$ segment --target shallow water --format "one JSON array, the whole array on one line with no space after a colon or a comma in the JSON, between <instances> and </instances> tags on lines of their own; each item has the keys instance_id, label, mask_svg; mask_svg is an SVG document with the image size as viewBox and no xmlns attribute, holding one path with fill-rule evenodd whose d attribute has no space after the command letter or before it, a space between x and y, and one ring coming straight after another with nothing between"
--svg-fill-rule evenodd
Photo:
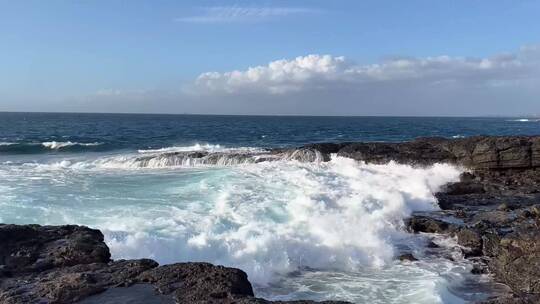
<instances>
[{"instance_id":1,"label":"shallow water","mask_svg":"<svg viewBox=\"0 0 540 304\"><path fill-rule=\"evenodd\" d=\"M241 268L247 272L258 296L274 299L339 299L362 303L461 303L485 297L484 285L477 283L482 278L469 275L471 265L462 259L452 240L436 238L441 247L437 255L425 246L431 236L405 234L402 221L414 211L438 210L434 194L443 184L458 179L460 168L439 164L423 169L397 164L369 165L338 157L324 163L315 157L303 162L284 157L276 159L266 156L265 147L294 146L316 141L403 140L418 136L435 135L453 136L483 133L520 132L532 135L540 130L535 121L509 121L505 119L477 119L369 118L282 118L167 116L48 114L0 114L0 142L0 223L81 224L101 229L115 258L151 257L162 263L185 261L205 261ZM404 252L412 252L422 260L416 262L396 262L396 256ZM207 153L204 158L190 156L192 152ZM450 254L454 261L442 257Z\"/></svg>"}]
</instances>

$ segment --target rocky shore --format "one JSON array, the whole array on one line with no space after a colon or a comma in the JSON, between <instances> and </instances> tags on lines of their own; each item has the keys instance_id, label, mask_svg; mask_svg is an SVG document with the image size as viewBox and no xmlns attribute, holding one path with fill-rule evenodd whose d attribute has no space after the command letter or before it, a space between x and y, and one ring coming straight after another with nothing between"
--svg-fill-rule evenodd
<instances>
[{"instance_id":1,"label":"rocky shore","mask_svg":"<svg viewBox=\"0 0 540 304\"><path fill-rule=\"evenodd\" d=\"M304 149L321 152L325 159L331 154L374 163L385 163L389 161L417 165L428 165L436 163L452 163L466 168L467 172L462 174L459 182L446 185L442 191L436 194L442 211L428 214L415 214L408 220L407 225L412 233L433 233L446 234L456 238L466 258L471 259L475 264L474 273L491 273L495 281L506 285L512 290L508 294L488 300L484 303L497 304L540 303L540 136L532 137L490 137L480 136L460 139L424 138L404 143L351 143L306 145Z\"/></svg>"},{"instance_id":2,"label":"rocky shore","mask_svg":"<svg viewBox=\"0 0 540 304\"><path fill-rule=\"evenodd\" d=\"M368 162L381 163L392 161L420 166L443 162L455 164L466 168L459 182L448 184L437 196L442 211L413 215L406 223L412 233L441 233L456 238L465 256L475 264L473 273L491 273L495 281L507 285L511 291L499 297L487 300L484 304L540 303L540 136L534 137L473 137L460 139L424 138L404 143L343 143L311 144L295 150L275 150L274 153L285 153L328 160L331 154ZM255 298L246 274L242 270L203 263L181 263L161 266L149 259L112 261L100 231L78 226L0 225L0 303L274 303L293 303L289 302L274 302ZM297 301L296 303L314 303L309 301ZM402 259L416 259L411 255Z\"/></svg>"},{"instance_id":3,"label":"rocky shore","mask_svg":"<svg viewBox=\"0 0 540 304\"><path fill-rule=\"evenodd\" d=\"M242 270L204 263L181 263L159 266L157 262L149 259L111 261L109 250L100 231L81 226L0 225L0 303L10 304L19 303L112 303L236 303L240 304L293 303L291 302L272 302L254 297L252 287L245 274ZM297 301L296 303L314 303L311 301ZM325 302L329 304L341 302Z\"/></svg>"}]
</instances>

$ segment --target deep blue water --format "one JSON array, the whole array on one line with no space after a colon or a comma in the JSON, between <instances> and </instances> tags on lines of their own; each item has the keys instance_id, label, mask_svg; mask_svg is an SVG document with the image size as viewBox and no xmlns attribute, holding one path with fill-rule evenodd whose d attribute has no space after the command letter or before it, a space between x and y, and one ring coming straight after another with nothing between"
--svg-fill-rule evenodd
<instances>
[{"instance_id":1,"label":"deep blue water","mask_svg":"<svg viewBox=\"0 0 540 304\"><path fill-rule=\"evenodd\" d=\"M67 152L129 150L208 143L234 147L239 146L265 147L297 146L314 142L377 141L404 141L424 136L458 137L476 135L540 135L540 121L536 119L504 118L460 118L438 117L314 117L282 116L231 116L100 114L50 113L0 113L0 154L23 153L50 153ZM73 143L52 149L43 145L44 142Z\"/></svg>"}]
</instances>

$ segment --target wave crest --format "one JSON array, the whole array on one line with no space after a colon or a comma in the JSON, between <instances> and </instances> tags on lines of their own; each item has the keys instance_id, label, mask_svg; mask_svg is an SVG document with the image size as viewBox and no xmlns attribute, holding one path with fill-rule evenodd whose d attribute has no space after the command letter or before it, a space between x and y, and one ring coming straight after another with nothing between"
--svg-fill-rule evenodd
<instances>
[{"instance_id":1,"label":"wave crest","mask_svg":"<svg viewBox=\"0 0 540 304\"><path fill-rule=\"evenodd\" d=\"M46 142L0 142L0 152L15 154L31 154L53 152L82 152L100 150L104 143L100 142L90 142L90 143L66 141L67 142L55 141L48 141Z\"/></svg>"}]
</instances>

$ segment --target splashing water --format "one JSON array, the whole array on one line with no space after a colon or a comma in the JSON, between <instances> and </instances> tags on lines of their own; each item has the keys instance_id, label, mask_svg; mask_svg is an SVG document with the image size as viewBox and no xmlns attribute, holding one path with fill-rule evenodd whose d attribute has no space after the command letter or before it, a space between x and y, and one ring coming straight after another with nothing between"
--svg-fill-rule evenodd
<instances>
[{"instance_id":1,"label":"splashing water","mask_svg":"<svg viewBox=\"0 0 540 304\"><path fill-rule=\"evenodd\" d=\"M442 185L458 178L460 170L449 165L438 164L425 169L396 164L373 165L335 156L328 162L322 162L321 154L311 150L297 150L275 156L261 149L245 148L229 149L217 146L200 146L195 148L176 147L119 155L97 155L93 160L87 156L75 158L55 157L37 162L27 162L25 158L0 164L0 178L4 181L0 189L0 222L54 224L78 223L98 228L103 231L114 258L130 258L149 257L164 263L183 261L206 261L240 268L246 271L258 294L273 299L339 299L365 303L463 303L464 299L454 291L454 286L462 285L470 266L464 262L452 262L427 255L425 249L426 237L407 234L403 228L403 220L414 211L428 211L438 209L433 193ZM421 261L406 265L395 261L395 256L403 251L412 251L418 256L424 256Z\"/></svg>"}]
</instances>

